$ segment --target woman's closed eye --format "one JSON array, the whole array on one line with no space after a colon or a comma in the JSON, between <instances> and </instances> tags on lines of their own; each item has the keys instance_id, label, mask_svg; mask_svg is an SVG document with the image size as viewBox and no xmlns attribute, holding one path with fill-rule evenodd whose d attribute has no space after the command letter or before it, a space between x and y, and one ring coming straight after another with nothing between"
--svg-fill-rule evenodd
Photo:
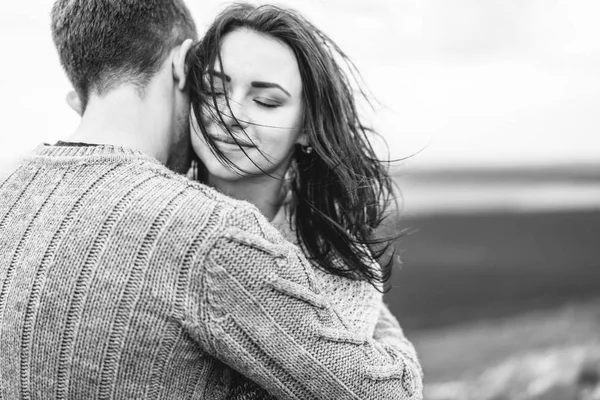
<instances>
[{"instance_id":1,"label":"woman's closed eye","mask_svg":"<svg viewBox=\"0 0 600 400\"><path fill-rule=\"evenodd\" d=\"M281 106L281 103L278 101L266 98L255 98L254 101L257 104L262 107L269 108L276 108Z\"/></svg>"},{"instance_id":2,"label":"woman's closed eye","mask_svg":"<svg viewBox=\"0 0 600 400\"><path fill-rule=\"evenodd\" d=\"M201 92L204 96L221 97L226 94L226 90L225 85L223 85L220 81L213 84L209 81L205 82L201 90Z\"/></svg>"},{"instance_id":3,"label":"woman's closed eye","mask_svg":"<svg viewBox=\"0 0 600 400\"><path fill-rule=\"evenodd\" d=\"M204 96L220 97L226 94L224 92L217 89L216 89L212 91L208 90L203 92Z\"/></svg>"}]
</instances>

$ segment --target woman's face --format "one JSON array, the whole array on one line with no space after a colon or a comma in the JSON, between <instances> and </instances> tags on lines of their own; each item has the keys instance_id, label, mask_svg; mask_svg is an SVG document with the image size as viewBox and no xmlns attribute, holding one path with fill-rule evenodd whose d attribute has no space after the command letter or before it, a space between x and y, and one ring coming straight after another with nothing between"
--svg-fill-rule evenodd
<instances>
[{"instance_id":1,"label":"woman's face","mask_svg":"<svg viewBox=\"0 0 600 400\"><path fill-rule=\"evenodd\" d=\"M300 133L303 113L302 96L302 83L296 57L289 47L273 38L247 29L239 29L225 35L221 47L222 67L218 63L204 75L207 82L212 75L215 94L223 122L211 115L215 112L212 97L207 99L212 111L205 107L202 121L215 144L239 170L235 170L223 163L213 153L197 127L193 127L192 142L193 148L211 175L222 179L235 180L252 175L274 174L281 177L286 169L296 144L306 144L306 135ZM223 92L226 87L231 111L227 107ZM231 134L237 139L242 148L233 142ZM197 123L192 117L192 126Z\"/></svg>"}]
</instances>

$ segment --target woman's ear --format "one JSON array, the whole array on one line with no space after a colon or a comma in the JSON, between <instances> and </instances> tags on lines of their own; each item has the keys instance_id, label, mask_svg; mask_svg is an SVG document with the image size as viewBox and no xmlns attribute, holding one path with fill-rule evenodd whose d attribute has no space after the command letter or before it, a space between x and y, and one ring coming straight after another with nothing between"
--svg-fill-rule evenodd
<instances>
[{"instance_id":1,"label":"woman's ear","mask_svg":"<svg viewBox=\"0 0 600 400\"><path fill-rule=\"evenodd\" d=\"M178 89L182 91L184 90L187 82L188 69L186 65L186 58L189 52L192 45L192 39L186 39L179 47L175 52L173 59L173 77L177 84Z\"/></svg>"},{"instance_id":2,"label":"woman's ear","mask_svg":"<svg viewBox=\"0 0 600 400\"><path fill-rule=\"evenodd\" d=\"M66 97L67 104L76 112L81 116L82 116L83 112L81 101L77 93L74 90L69 92L68 93Z\"/></svg>"}]
</instances>

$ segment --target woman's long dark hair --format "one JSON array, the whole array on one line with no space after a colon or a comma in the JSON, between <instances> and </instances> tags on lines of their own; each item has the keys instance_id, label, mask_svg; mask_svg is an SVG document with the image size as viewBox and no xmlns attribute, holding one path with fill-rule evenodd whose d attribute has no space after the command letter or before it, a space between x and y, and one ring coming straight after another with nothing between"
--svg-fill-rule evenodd
<instances>
[{"instance_id":1,"label":"woman's long dark hair","mask_svg":"<svg viewBox=\"0 0 600 400\"><path fill-rule=\"evenodd\" d=\"M293 194L292 215L298 241L313 261L326 271L343 277L366 280L373 284L389 280L394 259L393 241L398 237L376 237L376 230L386 217L393 198L393 184L385 164L378 160L368 136L376 133L361 122L355 100L356 95L371 103L359 80L360 75L351 61L337 45L322 32L297 13L271 5L256 6L247 4L234 4L223 11L212 24L202 40L190 53L189 59L192 109L204 137L221 159L226 158L209 139L202 121L207 109L216 110L218 120L223 121L214 93L212 76L207 79L205 73L221 60L220 51L223 39L230 32L243 28L273 37L291 48L296 57L301 75L304 110L302 132L307 134L314 151L306 154L298 145L294 151L295 175L291 188ZM380 269L373 264L373 260L379 261Z\"/></svg>"}]
</instances>

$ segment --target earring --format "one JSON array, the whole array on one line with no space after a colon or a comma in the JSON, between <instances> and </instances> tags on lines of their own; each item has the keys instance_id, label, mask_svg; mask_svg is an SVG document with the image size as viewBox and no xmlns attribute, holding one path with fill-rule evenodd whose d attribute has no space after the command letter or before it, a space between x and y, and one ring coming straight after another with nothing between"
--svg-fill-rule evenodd
<instances>
[{"instance_id":1,"label":"earring","mask_svg":"<svg viewBox=\"0 0 600 400\"><path fill-rule=\"evenodd\" d=\"M311 154L313 150L313 147L309 145L305 146L302 146L302 150L304 154Z\"/></svg>"}]
</instances>

